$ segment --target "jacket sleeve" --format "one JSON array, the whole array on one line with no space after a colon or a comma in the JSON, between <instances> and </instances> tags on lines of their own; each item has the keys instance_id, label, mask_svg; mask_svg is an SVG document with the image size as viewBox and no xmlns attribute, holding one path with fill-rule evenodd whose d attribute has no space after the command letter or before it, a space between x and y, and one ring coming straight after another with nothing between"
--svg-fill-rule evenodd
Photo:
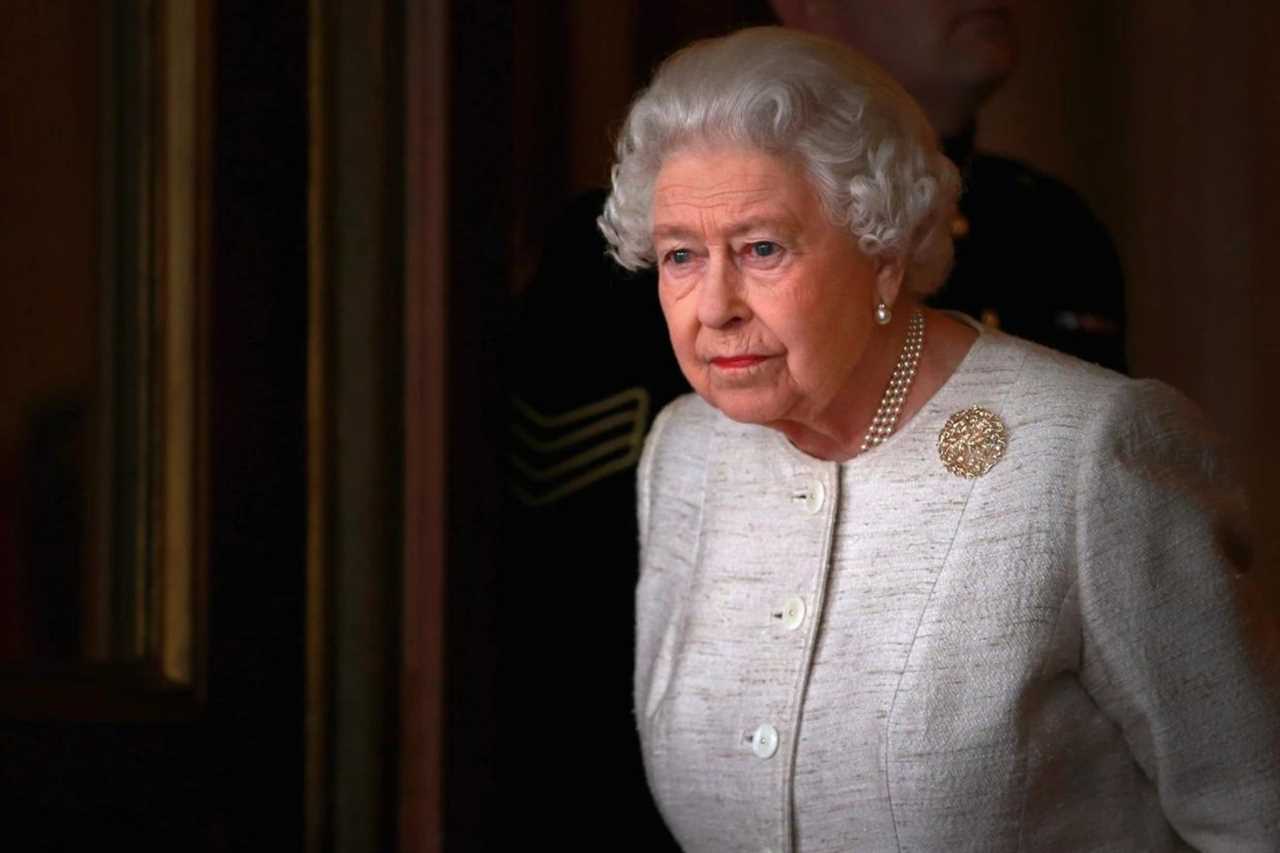
<instances>
[{"instance_id":1,"label":"jacket sleeve","mask_svg":"<svg viewBox=\"0 0 1280 853\"><path fill-rule=\"evenodd\" d=\"M636 638L633 695L634 707L639 718L652 678L660 635L663 625L658 617L660 608L656 599L667 584L658 584L650 569L653 556L651 526L654 513L652 507L656 492L660 487L654 484L658 457L662 455L661 446L666 427L677 405L673 404L663 409L656 418L647 436L637 470L637 524L639 543L639 575L636 593Z\"/></svg>"},{"instance_id":2,"label":"jacket sleeve","mask_svg":"<svg viewBox=\"0 0 1280 853\"><path fill-rule=\"evenodd\" d=\"M669 407L663 409L656 417L646 437L637 469L637 526L641 556L641 571L643 571L643 551L648 538L648 533L652 495L651 483L653 478L654 460L659 452L657 448L671 411Z\"/></svg>"},{"instance_id":3,"label":"jacket sleeve","mask_svg":"<svg viewBox=\"0 0 1280 853\"><path fill-rule=\"evenodd\" d=\"M1167 820L1187 843L1200 850L1280 851L1280 703L1276 662L1265 653L1274 617L1250 568L1245 504L1197 410L1172 390L1156 382L1126 382L1099 408L1085 437L1076 482L1076 570L1082 622L1081 680L1099 706L1121 727L1138 765L1154 785Z\"/></svg>"},{"instance_id":4,"label":"jacket sleeve","mask_svg":"<svg viewBox=\"0 0 1280 853\"><path fill-rule=\"evenodd\" d=\"M672 659L671 643L683 609L698 533L708 434L698 398L688 394L672 402L660 412L646 440L637 473L637 515L640 551L640 572L635 594L636 636L634 680L634 701L638 719L643 719L661 697L670 674Z\"/></svg>"}]
</instances>

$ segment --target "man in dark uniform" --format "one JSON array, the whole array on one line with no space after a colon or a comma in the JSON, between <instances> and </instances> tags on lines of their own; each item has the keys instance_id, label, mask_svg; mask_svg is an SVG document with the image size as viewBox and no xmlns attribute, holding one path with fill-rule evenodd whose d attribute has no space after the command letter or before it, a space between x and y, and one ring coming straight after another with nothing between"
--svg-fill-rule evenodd
<instances>
[{"instance_id":1,"label":"man in dark uniform","mask_svg":"<svg viewBox=\"0 0 1280 853\"><path fill-rule=\"evenodd\" d=\"M647 429L660 408L688 389L671 352L652 271L629 274L609 260L595 222L606 196L602 190L580 197L550 231L538 273L526 294L507 353L513 404L510 454L510 502L504 545L499 775L505 810L516 823L560 849L602 849L621 843L643 850L675 849L647 793L631 706L636 567L635 468ZM964 311L992 325L1114 368L1124 369L1122 280L1112 241L1078 196L1059 182L1018 163L973 151L975 111L1013 68L1012 28L1007 9L995 8L984 20L955 20L954 0L830 0L773 0L782 22L828 34L864 51L896 74L922 103L947 140L947 152L961 168L965 188L953 229L957 239L954 272L933 304Z\"/></svg>"},{"instance_id":2,"label":"man in dark uniform","mask_svg":"<svg viewBox=\"0 0 1280 853\"><path fill-rule=\"evenodd\" d=\"M1125 323L1123 278L1119 258L1107 232L1076 193L1057 180L1016 161L973 151L971 131L946 140L946 152L961 166L964 185L955 232L955 264L944 288L930 300L934 306L959 310L1007 332L1121 372L1128 372L1123 333Z\"/></svg>"},{"instance_id":3,"label":"man in dark uniform","mask_svg":"<svg viewBox=\"0 0 1280 853\"><path fill-rule=\"evenodd\" d=\"M952 227L956 242L955 267L946 285L931 301L936 307L958 309L1003 330L1120 371L1126 370L1124 342L1124 290L1120 262L1107 232L1077 194L1061 182L1016 161L974 150L977 111L1015 69L1017 57L1013 0L894 0L771 0L781 23L831 37L858 49L888 70L921 104L964 177L959 214Z\"/></svg>"},{"instance_id":4,"label":"man in dark uniform","mask_svg":"<svg viewBox=\"0 0 1280 853\"><path fill-rule=\"evenodd\" d=\"M601 190L577 198L549 234L535 280L529 286L508 348L508 378L513 393L509 465L509 495L501 576L498 775L505 814L523 830L556 850L677 850L648 793L631 706L637 540L634 474L645 434L658 410L689 388L675 362L651 273L629 274L613 262L595 225L606 195Z\"/></svg>"}]
</instances>

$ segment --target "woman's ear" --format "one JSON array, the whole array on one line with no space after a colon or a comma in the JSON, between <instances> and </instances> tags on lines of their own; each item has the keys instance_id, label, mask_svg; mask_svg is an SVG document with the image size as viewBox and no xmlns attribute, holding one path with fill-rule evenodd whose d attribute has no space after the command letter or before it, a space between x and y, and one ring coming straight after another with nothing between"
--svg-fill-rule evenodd
<instances>
[{"instance_id":1,"label":"woman's ear","mask_svg":"<svg viewBox=\"0 0 1280 853\"><path fill-rule=\"evenodd\" d=\"M900 295L906 268L905 260L900 257L884 259L880 264L876 276L876 294L877 302L882 302L891 308L895 305Z\"/></svg>"}]
</instances>

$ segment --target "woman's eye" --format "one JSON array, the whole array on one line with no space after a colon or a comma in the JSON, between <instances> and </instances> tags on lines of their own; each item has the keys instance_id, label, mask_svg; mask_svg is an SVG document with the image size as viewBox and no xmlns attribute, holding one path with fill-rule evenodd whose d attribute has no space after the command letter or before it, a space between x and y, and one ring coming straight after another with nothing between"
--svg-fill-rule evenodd
<instances>
[{"instance_id":1,"label":"woman's eye","mask_svg":"<svg viewBox=\"0 0 1280 853\"><path fill-rule=\"evenodd\" d=\"M692 258L692 254L690 250L681 248L668 252L667 257L671 262L678 265L687 263Z\"/></svg>"}]
</instances>

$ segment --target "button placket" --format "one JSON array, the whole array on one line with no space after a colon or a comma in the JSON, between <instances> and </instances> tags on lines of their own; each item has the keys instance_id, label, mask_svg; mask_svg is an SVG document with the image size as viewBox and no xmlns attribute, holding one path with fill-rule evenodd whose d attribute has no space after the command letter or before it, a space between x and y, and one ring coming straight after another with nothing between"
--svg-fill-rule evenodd
<instances>
[{"instance_id":1,"label":"button placket","mask_svg":"<svg viewBox=\"0 0 1280 853\"><path fill-rule=\"evenodd\" d=\"M806 472L798 475L790 488L789 496L793 505L799 507L805 514L816 515L822 511L827 501L827 489L821 475ZM789 632L794 632L803 625L807 611L807 605L804 597L792 595L784 598L769 609L771 618Z\"/></svg>"},{"instance_id":2,"label":"button placket","mask_svg":"<svg viewBox=\"0 0 1280 853\"><path fill-rule=\"evenodd\" d=\"M788 657L798 653L797 665L804 667L809 656L817 609L822 593L813 591L812 567L807 559L793 561L788 553L778 553L779 567L787 570L774 575L777 582L766 601L771 636L782 645L776 652ZM740 736L761 770L776 774L785 790L792 784L787 777L791 753L796 745L791 741L783 743L782 736L795 726L798 696L771 696L755 709L761 715L754 720L746 719ZM783 475L781 494L773 492L781 510L790 518L782 524L794 535L812 536L814 542L829 540L824 530L824 514L830 510L835 493L828 484L828 472L808 466L797 466ZM779 830L784 836L789 833L792 819L784 799ZM780 847L766 843L760 849L768 850L788 849L786 842ZM817 574L823 578L823 570L819 565Z\"/></svg>"}]
</instances>

